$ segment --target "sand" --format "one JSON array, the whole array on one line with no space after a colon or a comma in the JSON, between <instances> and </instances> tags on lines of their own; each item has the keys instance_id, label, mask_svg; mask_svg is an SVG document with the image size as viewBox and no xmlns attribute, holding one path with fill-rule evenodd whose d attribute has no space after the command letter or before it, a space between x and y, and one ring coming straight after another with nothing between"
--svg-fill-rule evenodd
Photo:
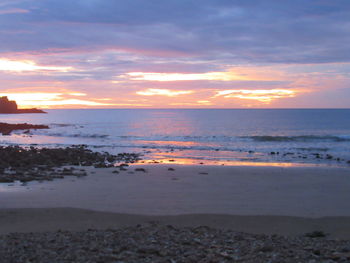
<instances>
[{"instance_id":1,"label":"sand","mask_svg":"<svg viewBox=\"0 0 350 263\"><path fill-rule=\"evenodd\" d=\"M120 227L155 221L164 224L172 224L182 226L192 226L205 225L220 228L225 228L252 233L297 235L316 230L322 230L333 237L350 238L350 178L349 169L326 167L258 167L236 166L192 166L169 164L167 165L141 165L129 167L128 171L112 174L113 169L90 169L94 174L81 178L71 177L43 183L31 182L24 186L17 184L12 186L4 185L0 186L0 233L37 231L74 230L83 230L90 228ZM147 172L134 172L137 167L145 168ZM169 167L173 167L176 171L168 171Z\"/></svg>"},{"instance_id":2,"label":"sand","mask_svg":"<svg viewBox=\"0 0 350 263\"><path fill-rule=\"evenodd\" d=\"M327 237L333 238L350 239L350 217L338 217L308 218L285 216L250 216L207 214L194 214L171 216L150 216L112 213L72 208L23 208L21 209L4 209L0 210L0 234L6 234L14 232L26 233L31 232L49 232L61 230L76 231L84 231L90 229L97 229L118 228L130 226L134 226L138 224L146 225L155 223L163 225L172 225L178 227L188 227L207 226L219 229L228 229L240 232L259 234L274 234L290 236L299 236L314 231L322 231L330 236Z\"/></svg>"}]
</instances>

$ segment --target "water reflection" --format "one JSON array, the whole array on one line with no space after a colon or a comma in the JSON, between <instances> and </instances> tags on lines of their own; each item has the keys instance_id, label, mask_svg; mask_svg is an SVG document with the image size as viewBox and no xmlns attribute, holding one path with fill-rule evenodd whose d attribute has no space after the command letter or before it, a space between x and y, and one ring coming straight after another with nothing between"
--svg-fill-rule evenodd
<instances>
[{"instance_id":1,"label":"water reflection","mask_svg":"<svg viewBox=\"0 0 350 263\"><path fill-rule=\"evenodd\" d=\"M186 165L204 165L227 166L243 166L266 167L325 167L330 165L324 164L303 163L279 162L257 162L247 161L225 160L219 160L221 161L213 160L198 160L187 158L176 158L172 159L166 158L161 159L151 160L144 160L132 165L153 164L163 164Z\"/></svg>"}]
</instances>

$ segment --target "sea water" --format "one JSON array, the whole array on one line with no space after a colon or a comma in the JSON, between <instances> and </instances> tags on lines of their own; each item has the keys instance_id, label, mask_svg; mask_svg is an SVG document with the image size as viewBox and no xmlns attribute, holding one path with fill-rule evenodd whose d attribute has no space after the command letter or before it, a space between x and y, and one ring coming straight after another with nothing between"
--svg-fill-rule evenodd
<instances>
[{"instance_id":1,"label":"sea water","mask_svg":"<svg viewBox=\"0 0 350 263\"><path fill-rule=\"evenodd\" d=\"M83 144L96 151L107 151L111 153L132 152L140 152L145 160L164 160L187 163L213 162L217 164L231 162L258 163L294 163L323 164L341 166L349 166L350 154L350 109L344 109L81 109L70 110L47 110L48 114L0 114L0 122L15 123L47 124L51 128L47 130L36 130L26 134L16 131L9 136L0 136L0 145L7 145L19 144L23 146L34 145L41 147L63 147L74 145Z\"/></svg>"}]
</instances>

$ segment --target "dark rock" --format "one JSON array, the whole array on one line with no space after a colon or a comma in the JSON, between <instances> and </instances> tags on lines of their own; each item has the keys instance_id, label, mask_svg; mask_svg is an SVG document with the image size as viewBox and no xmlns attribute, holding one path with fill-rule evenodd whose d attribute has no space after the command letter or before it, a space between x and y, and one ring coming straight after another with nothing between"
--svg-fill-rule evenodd
<instances>
[{"instance_id":1,"label":"dark rock","mask_svg":"<svg viewBox=\"0 0 350 263\"><path fill-rule=\"evenodd\" d=\"M53 169L54 165L56 167L69 166L78 163L82 165L87 165L99 167L114 167L114 163L122 161L125 162L134 161L139 159L139 154L125 154L116 156L106 153L93 152L84 146L75 146L63 148L56 148L52 149L46 148L36 148L32 146L25 148L17 146L10 146L6 147L0 146L0 182L11 182L18 180L24 182L36 180L40 181L45 180L51 180L55 178L62 178L66 176L74 176L81 177L87 175L84 169L80 169L78 170L73 167L60 169ZM111 163L104 163L107 156ZM123 169L126 163L119 168Z\"/></svg>"},{"instance_id":2,"label":"dark rock","mask_svg":"<svg viewBox=\"0 0 350 263\"><path fill-rule=\"evenodd\" d=\"M10 135L12 131L17 130L22 130L39 129L49 129L49 126L45 125L36 125L24 123L20 124L16 124L0 123L0 133L3 135Z\"/></svg>"},{"instance_id":3,"label":"dark rock","mask_svg":"<svg viewBox=\"0 0 350 263\"><path fill-rule=\"evenodd\" d=\"M271 246L264 246L259 249L257 250L265 253L272 252L273 251L273 247Z\"/></svg>"},{"instance_id":4,"label":"dark rock","mask_svg":"<svg viewBox=\"0 0 350 263\"><path fill-rule=\"evenodd\" d=\"M328 160L333 159L333 156L328 154L327 154L326 157L326 159L330 159Z\"/></svg>"},{"instance_id":5,"label":"dark rock","mask_svg":"<svg viewBox=\"0 0 350 263\"><path fill-rule=\"evenodd\" d=\"M326 237L326 234L322 231L314 231L312 232L306 233L305 236L308 237L313 238L317 238Z\"/></svg>"}]
</instances>

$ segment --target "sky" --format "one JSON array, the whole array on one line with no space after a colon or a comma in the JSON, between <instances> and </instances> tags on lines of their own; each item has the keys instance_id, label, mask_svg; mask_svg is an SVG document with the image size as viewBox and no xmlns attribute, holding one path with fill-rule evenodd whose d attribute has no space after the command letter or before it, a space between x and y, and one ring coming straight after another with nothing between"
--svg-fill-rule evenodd
<instances>
[{"instance_id":1,"label":"sky","mask_svg":"<svg viewBox=\"0 0 350 263\"><path fill-rule=\"evenodd\" d=\"M350 0L180 0L0 0L0 95L16 100L20 107L63 108L350 108Z\"/></svg>"}]
</instances>

